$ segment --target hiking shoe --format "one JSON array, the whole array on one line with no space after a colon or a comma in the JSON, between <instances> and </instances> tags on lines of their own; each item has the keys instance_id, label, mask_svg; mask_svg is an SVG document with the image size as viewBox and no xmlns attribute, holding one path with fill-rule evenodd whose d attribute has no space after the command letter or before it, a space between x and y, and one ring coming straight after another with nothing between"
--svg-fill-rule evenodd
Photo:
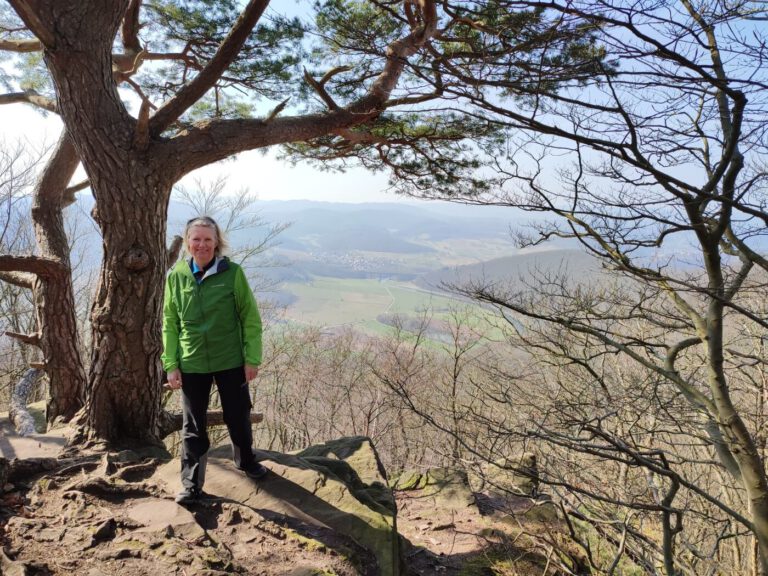
<instances>
[{"instance_id":1,"label":"hiking shoe","mask_svg":"<svg viewBox=\"0 0 768 576\"><path fill-rule=\"evenodd\" d=\"M250 478L257 480L263 477L268 473L268 469L258 462L255 461L250 464L239 469L242 471Z\"/></svg>"},{"instance_id":2,"label":"hiking shoe","mask_svg":"<svg viewBox=\"0 0 768 576\"><path fill-rule=\"evenodd\" d=\"M175 502L182 505L195 503L200 501L202 497L201 491L197 488L184 488L175 498Z\"/></svg>"}]
</instances>

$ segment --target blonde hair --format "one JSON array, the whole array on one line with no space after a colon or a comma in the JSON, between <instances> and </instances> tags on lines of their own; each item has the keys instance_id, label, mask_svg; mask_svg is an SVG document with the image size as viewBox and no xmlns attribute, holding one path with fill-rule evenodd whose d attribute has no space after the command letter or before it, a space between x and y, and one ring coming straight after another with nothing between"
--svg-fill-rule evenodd
<instances>
[{"instance_id":1,"label":"blonde hair","mask_svg":"<svg viewBox=\"0 0 768 576\"><path fill-rule=\"evenodd\" d=\"M202 215L192 218L187 223L184 232L184 249L188 254L187 241L192 227L205 227L213 230L216 238L217 244L213 254L217 257L226 254L229 249L229 244L224 234L214 219L209 216Z\"/></svg>"}]
</instances>

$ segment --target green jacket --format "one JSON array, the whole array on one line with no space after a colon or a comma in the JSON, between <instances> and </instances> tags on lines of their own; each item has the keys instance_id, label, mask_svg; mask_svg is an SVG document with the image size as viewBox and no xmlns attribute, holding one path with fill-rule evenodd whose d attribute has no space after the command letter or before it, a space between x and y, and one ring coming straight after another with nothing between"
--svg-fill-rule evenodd
<instances>
[{"instance_id":1,"label":"green jacket","mask_svg":"<svg viewBox=\"0 0 768 576\"><path fill-rule=\"evenodd\" d=\"M240 266L222 257L217 257L216 262L205 274L201 283L197 283L190 266L190 261L182 260L175 265L167 276L164 296L163 317L163 366L167 373L179 367L184 373L209 373L233 368L247 364L258 366L262 360L262 324L256 301Z\"/></svg>"}]
</instances>

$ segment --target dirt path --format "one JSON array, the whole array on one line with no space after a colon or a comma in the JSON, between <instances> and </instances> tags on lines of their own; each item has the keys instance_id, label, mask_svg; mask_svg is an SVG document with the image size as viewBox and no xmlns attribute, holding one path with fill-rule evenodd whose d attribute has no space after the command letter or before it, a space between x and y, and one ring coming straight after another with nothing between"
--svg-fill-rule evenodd
<instances>
[{"instance_id":1,"label":"dirt path","mask_svg":"<svg viewBox=\"0 0 768 576\"><path fill-rule=\"evenodd\" d=\"M55 430L46 434L34 434L27 436L21 436L17 434L13 426L8 419L6 414L0 414L0 456L9 460L16 458L23 459L27 458L56 457L66 443L66 434L67 430L63 428Z\"/></svg>"}]
</instances>

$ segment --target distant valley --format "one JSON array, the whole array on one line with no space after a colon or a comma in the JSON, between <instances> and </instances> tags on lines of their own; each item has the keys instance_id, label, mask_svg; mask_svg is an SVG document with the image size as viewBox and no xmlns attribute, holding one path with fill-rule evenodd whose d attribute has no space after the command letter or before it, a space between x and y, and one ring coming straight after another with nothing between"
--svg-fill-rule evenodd
<instances>
[{"instance_id":1,"label":"distant valley","mask_svg":"<svg viewBox=\"0 0 768 576\"><path fill-rule=\"evenodd\" d=\"M393 316L416 317L428 310L437 324L443 322L452 308L468 304L444 289L446 285L476 279L517 281L534 267L560 267L570 262L582 271L591 258L563 243L532 251L518 251L512 240L509 227L522 225L529 217L512 209L431 203L415 204L340 204L313 202L265 202L260 205L260 215L269 223L292 223L280 236L268 255L279 265L258 271L276 285L276 290L263 296L286 306L285 321L317 325L330 330L350 326L372 333L385 332ZM248 239L242 234L232 238L234 246Z\"/></svg>"}]
</instances>

